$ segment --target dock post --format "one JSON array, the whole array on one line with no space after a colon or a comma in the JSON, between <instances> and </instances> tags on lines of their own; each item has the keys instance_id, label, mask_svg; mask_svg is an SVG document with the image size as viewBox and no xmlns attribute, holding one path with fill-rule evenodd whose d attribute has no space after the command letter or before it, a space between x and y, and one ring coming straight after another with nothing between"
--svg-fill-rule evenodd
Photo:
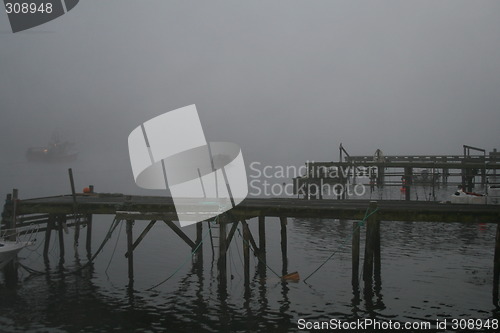
<instances>
[{"instance_id":1,"label":"dock post","mask_svg":"<svg viewBox=\"0 0 500 333\"><path fill-rule=\"evenodd\" d=\"M381 270L381 255L380 234L380 221L376 216L377 214L375 213L375 219L373 223L373 245L374 267L374 275L376 279L380 280Z\"/></svg>"},{"instance_id":2,"label":"dock post","mask_svg":"<svg viewBox=\"0 0 500 333\"><path fill-rule=\"evenodd\" d=\"M352 284L353 286L357 286L359 282L358 280L359 272L360 249L360 222L355 221L357 222L353 222L353 227L352 225L353 230L352 243Z\"/></svg>"},{"instance_id":3,"label":"dock post","mask_svg":"<svg viewBox=\"0 0 500 333\"><path fill-rule=\"evenodd\" d=\"M77 215L77 204L75 187L73 174L72 169L73 168L69 168L68 171L69 176L72 195L73 203L73 210L75 221L74 242L74 248L75 256L78 257L78 248L80 231L80 227L79 218Z\"/></svg>"},{"instance_id":4,"label":"dock post","mask_svg":"<svg viewBox=\"0 0 500 333\"><path fill-rule=\"evenodd\" d=\"M365 283L365 289L368 285L371 287L373 275L374 257L375 229L374 231L377 218L375 213L370 216L367 220L366 226L367 226L366 230L365 253L364 263L363 270L363 279ZM370 201L369 208L369 213L373 212L377 207L377 201Z\"/></svg>"},{"instance_id":5,"label":"dock post","mask_svg":"<svg viewBox=\"0 0 500 333\"><path fill-rule=\"evenodd\" d=\"M202 245L203 237L203 222L198 222L196 225L196 243L195 241L196 246L193 250L197 249L197 251L194 258L197 263L202 264L203 262L203 243Z\"/></svg>"},{"instance_id":6,"label":"dock post","mask_svg":"<svg viewBox=\"0 0 500 333\"><path fill-rule=\"evenodd\" d=\"M92 255L91 251L92 237L92 222L93 216L92 214L88 214L86 220L87 218L87 225L86 242L86 246L87 258L90 259Z\"/></svg>"},{"instance_id":7,"label":"dock post","mask_svg":"<svg viewBox=\"0 0 500 333\"><path fill-rule=\"evenodd\" d=\"M18 189L13 189L11 198L12 200L12 215L7 221L7 227L8 231L6 235L7 240L15 241L17 236L16 235L17 211ZM15 286L18 281L17 258L17 254L16 257L8 263L7 263L3 269L5 280L5 284L8 286Z\"/></svg>"},{"instance_id":8,"label":"dock post","mask_svg":"<svg viewBox=\"0 0 500 333\"><path fill-rule=\"evenodd\" d=\"M227 284L227 276L226 267L227 269L226 260L226 250L227 252L226 245L226 219L223 215L219 220L219 256L218 260L219 278L219 283L224 289Z\"/></svg>"},{"instance_id":9,"label":"dock post","mask_svg":"<svg viewBox=\"0 0 500 333\"><path fill-rule=\"evenodd\" d=\"M266 261L266 245L265 224L265 216L263 215L259 215L258 220L259 245L259 262L258 267L261 272L265 271Z\"/></svg>"},{"instance_id":10,"label":"dock post","mask_svg":"<svg viewBox=\"0 0 500 333\"><path fill-rule=\"evenodd\" d=\"M48 218L47 225L45 233L45 237L43 255L45 263L48 264L49 261L48 254L50 244L50 240L52 231L53 228L54 230L54 215L50 214Z\"/></svg>"},{"instance_id":11,"label":"dock post","mask_svg":"<svg viewBox=\"0 0 500 333\"><path fill-rule=\"evenodd\" d=\"M282 274L283 276L287 274L288 267L287 256L287 217L280 217L281 233L281 241L282 261Z\"/></svg>"},{"instance_id":12,"label":"dock post","mask_svg":"<svg viewBox=\"0 0 500 333\"><path fill-rule=\"evenodd\" d=\"M494 306L498 309L500 307L499 300L499 294L500 272L500 223L497 223L495 242L494 262L493 285L493 302Z\"/></svg>"},{"instance_id":13,"label":"dock post","mask_svg":"<svg viewBox=\"0 0 500 333\"><path fill-rule=\"evenodd\" d=\"M245 286L248 286L250 281L250 272L249 268L250 262L250 253L249 248L250 232L247 224L246 223L242 223L243 231L243 246L244 268L244 282Z\"/></svg>"},{"instance_id":14,"label":"dock post","mask_svg":"<svg viewBox=\"0 0 500 333\"><path fill-rule=\"evenodd\" d=\"M405 200L409 201L410 199L411 201L411 186L413 182L413 169L410 167L405 167L404 170L405 176L404 174L405 186L404 184L405 192Z\"/></svg>"},{"instance_id":15,"label":"dock post","mask_svg":"<svg viewBox=\"0 0 500 333\"><path fill-rule=\"evenodd\" d=\"M66 215L59 215L55 218L57 218L58 226L58 234L60 259L59 264L60 265L64 264L65 249L64 244L63 225Z\"/></svg>"},{"instance_id":16,"label":"dock post","mask_svg":"<svg viewBox=\"0 0 500 333\"><path fill-rule=\"evenodd\" d=\"M134 279L133 257L133 228L134 220L126 220L126 224L127 246L127 252L129 253L128 260L128 273L129 283L128 287L130 288L133 287Z\"/></svg>"}]
</instances>

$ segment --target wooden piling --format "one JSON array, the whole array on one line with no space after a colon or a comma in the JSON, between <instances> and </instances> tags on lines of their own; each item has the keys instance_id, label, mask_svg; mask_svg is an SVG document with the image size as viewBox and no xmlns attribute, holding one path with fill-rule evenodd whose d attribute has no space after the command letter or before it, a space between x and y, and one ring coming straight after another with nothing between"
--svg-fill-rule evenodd
<instances>
[{"instance_id":1,"label":"wooden piling","mask_svg":"<svg viewBox=\"0 0 500 333\"><path fill-rule=\"evenodd\" d=\"M499 294L500 272L500 223L497 223L495 242L494 261L493 284L493 302L494 306L498 308L500 307L499 300Z\"/></svg>"},{"instance_id":2,"label":"wooden piling","mask_svg":"<svg viewBox=\"0 0 500 333\"><path fill-rule=\"evenodd\" d=\"M70 168L69 167L68 171L70 182L72 196L73 202L73 212L75 217L75 221L74 242L74 247L75 255L78 256L78 248L80 229L79 217L77 215L77 204L75 187L72 169Z\"/></svg>"},{"instance_id":3,"label":"wooden piling","mask_svg":"<svg viewBox=\"0 0 500 333\"><path fill-rule=\"evenodd\" d=\"M45 233L45 237L43 255L45 263L49 262L48 254L52 230L54 229L54 224L55 216L51 214L50 214L48 218L47 227Z\"/></svg>"},{"instance_id":4,"label":"wooden piling","mask_svg":"<svg viewBox=\"0 0 500 333\"><path fill-rule=\"evenodd\" d=\"M227 252L226 243L226 222L224 218L220 218L219 221L219 256L218 260L219 278L219 284L223 286L227 286L226 257L226 250Z\"/></svg>"},{"instance_id":5,"label":"wooden piling","mask_svg":"<svg viewBox=\"0 0 500 333\"><path fill-rule=\"evenodd\" d=\"M381 275L381 254L380 233L380 221L377 217L374 222L373 231L373 245L374 267L374 276L376 277L380 277ZM374 215L377 216L376 212Z\"/></svg>"},{"instance_id":6,"label":"wooden piling","mask_svg":"<svg viewBox=\"0 0 500 333\"><path fill-rule=\"evenodd\" d=\"M126 226L127 244L128 262L128 269L129 287L133 287L134 278L133 257L133 228L134 220L126 220Z\"/></svg>"},{"instance_id":7,"label":"wooden piling","mask_svg":"<svg viewBox=\"0 0 500 333\"><path fill-rule=\"evenodd\" d=\"M413 182L413 169L410 167L405 167L404 170L404 178L405 182L404 186L405 192L405 200L409 201L410 199L411 201L411 189Z\"/></svg>"},{"instance_id":8,"label":"wooden piling","mask_svg":"<svg viewBox=\"0 0 500 333\"><path fill-rule=\"evenodd\" d=\"M17 237L16 233L17 213L18 189L13 189L12 196L11 195L12 203L12 209L10 218L8 218L7 223L7 228L6 239L10 241L15 241ZM5 281L5 283L8 287L12 287L16 286L18 282L17 255L15 258L5 265L3 269Z\"/></svg>"},{"instance_id":9,"label":"wooden piling","mask_svg":"<svg viewBox=\"0 0 500 333\"><path fill-rule=\"evenodd\" d=\"M263 215L259 215L258 219L258 223L259 245L259 260L258 269L262 271L262 269L265 270L266 258L266 245L265 224L265 216Z\"/></svg>"},{"instance_id":10,"label":"wooden piling","mask_svg":"<svg viewBox=\"0 0 500 333\"><path fill-rule=\"evenodd\" d=\"M196 262L201 263L203 262L203 243L202 245L203 237L203 222L198 222L196 225L196 243L195 241L197 251L195 255Z\"/></svg>"},{"instance_id":11,"label":"wooden piling","mask_svg":"<svg viewBox=\"0 0 500 333\"><path fill-rule=\"evenodd\" d=\"M59 250L60 258L60 262L58 263L63 264L64 262L65 251L64 242L64 236L63 231L64 233L64 228L63 224L65 221L66 216L64 215L59 215L55 218L57 219L58 234Z\"/></svg>"},{"instance_id":12,"label":"wooden piling","mask_svg":"<svg viewBox=\"0 0 500 333\"><path fill-rule=\"evenodd\" d=\"M93 215L91 214L87 214L86 218L87 222L86 245L86 248L87 258L91 258L92 254L91 246L92 244L92 225Z\"/></svg>"},{"instance_id":13,"label":"wooden piling","mask_svg":"<svg viewBox=\"0 0 500 333\"><path fill-rule=\"evenodd\" d=\"M360 249L360 223L356 221L357 222L353 222L353 226L352 227L353 231L352 242L352 282L353 286L358 285L359 281L358 282L359 271Z\"/></svg>"},{"instance_id":14,"label":"wooden piling","mask_svg":"<svg viewBox=\"0 0 500 333\"><path fill-rule=\"evenodd\" d=\"M375 212L367 219L366 228L365 254L363 270L363 279L366 285L371 285L373 276L374 260L374 254L375 232L377 217ZM372 213L377 207L377 201L371 201L369 205L369 213Z\"/></svg>"},{"instance_id":15,"label":"wooden piling","mask_svg":"<svg viewBox=\"0 0 500 333\"><path fill-rule=\"evenodd\" d=\"M243 224L243 246L244 268L244 283L247 287L250 281L250 273L249 269L250 261L249 257L250 257L249 245L250 235L250 231L248 227L248 225Z\"/></svg>"},{"instance_id":16,"label":"wooden piling","mask_svg":"<svg viewBox=\"0 0 500 333\"><path fill-rule=\"evenodd\" d=\"M280 217L281 233L281 241L282 261L282 274L283 276L287 274L288 261L287 260L287 217Z\"/></svg>"}]
</instances>

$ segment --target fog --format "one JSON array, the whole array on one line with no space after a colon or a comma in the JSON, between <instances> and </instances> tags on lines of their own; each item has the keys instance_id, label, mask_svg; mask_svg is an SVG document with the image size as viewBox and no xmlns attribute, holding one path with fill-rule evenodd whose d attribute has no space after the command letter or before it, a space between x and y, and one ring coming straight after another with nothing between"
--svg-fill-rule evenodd
<instances>
[{"instance_id":1,"label":"fog","mask_svg":"<svg viewBox=\"0 0 500 333\"><path fill-rule=\"evenodd\" d=\"M461 154L463 143L491 150L498 145L498 127L500 123L500 2L492 1L165 1L102 0L80 2L72 11L53 21L28 31L12 34L5 11L0 11L0 155L0 188L3 193L20 186L32 194L59 192L67 187L67 167L73 167L80 186L95 182L96 188L111 192L140 192L133 182L128 156L127 137L136 126L164 112L192 104L197 105L207 141L231 141L240 145L247 165L254 161L275 165L302 165L306 160L325 161L338 160L338 147L341 142L353 155L372 154L378 147L386 154ZM45 144L58 127L75 141L80 152L78 164L51 166L26 163L24 156L27 147Z\"/></svg>"}]
</instances>

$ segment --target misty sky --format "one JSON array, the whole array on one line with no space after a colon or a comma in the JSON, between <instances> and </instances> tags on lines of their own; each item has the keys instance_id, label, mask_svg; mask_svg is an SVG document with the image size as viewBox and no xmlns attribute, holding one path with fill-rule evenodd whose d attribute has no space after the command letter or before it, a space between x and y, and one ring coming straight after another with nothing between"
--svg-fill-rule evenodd
<instances>
[{"instance_id":1,"label":"misty sky","mask_svg":"<svg viewBox=\"0 0 500 333\"><path fill-rule=\"evenodd\" d=\"M132 177L128 160L127 137L137 125L161 113L191 104L197 105L208 141L230 141L241 145L247 165L252 161L274 164L301 164L307 160L325 161L337 160L340 141L353 155L372 154L378 147L388 154L460 154L465 144L491 149L499 146L500 100L500 1L250 1L82 0L71 12L53 21L25 32L12 34L5 11L0 12L0 148L2 169L15 176L15 166L8 161L22 159L27 146L45 144L55 128L64 128L77 142L83 166L91 159L109 167L123 170L124 183ZM7 176L0 176L5 187Z\"/></svg>"}]
</instances>

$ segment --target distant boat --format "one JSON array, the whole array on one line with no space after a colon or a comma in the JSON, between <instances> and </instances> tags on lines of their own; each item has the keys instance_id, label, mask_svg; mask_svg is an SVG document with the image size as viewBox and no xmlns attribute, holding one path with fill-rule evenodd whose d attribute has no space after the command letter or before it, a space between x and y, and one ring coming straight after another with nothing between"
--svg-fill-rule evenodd
<instances>
[{"instance_id":1,"label":"distant boat","mask_svg":"<svg viewBox=\"0 0 500 333\"><path fill-rule=\"evenodd\" d=\"M58 163L75 161L78 156L78 152L74 149L74 145L72 142L60 140L58 135L53 135L52 139L47 146L41 147L32 147L28 148L26 152L26 156L29 161L46 162L53 162Z\"/></svg>"},{"instance_id":2,"label":"distant boat","mask_svg":"<svg viewBox=\"0 0 500 333\"><path fill-rule=\"evenodd\" d=\"M17 253L30 244L29 242L4 241L0 241L0 269L1 269L11 261L17 254Z\"/></svg>"},{"instance_id":3,"label":"distant boat","mask_svg":"<svg viewBox=\"0 0 500 333\"><path fill-rule=\"evenodd\" d=\"M486 204L487 202L487 196L482 194L480 194L473 192L465 192L460 189L459 189L452 195L451 196L451 203L470 204Z\"/></svg>"}]
</instances>

